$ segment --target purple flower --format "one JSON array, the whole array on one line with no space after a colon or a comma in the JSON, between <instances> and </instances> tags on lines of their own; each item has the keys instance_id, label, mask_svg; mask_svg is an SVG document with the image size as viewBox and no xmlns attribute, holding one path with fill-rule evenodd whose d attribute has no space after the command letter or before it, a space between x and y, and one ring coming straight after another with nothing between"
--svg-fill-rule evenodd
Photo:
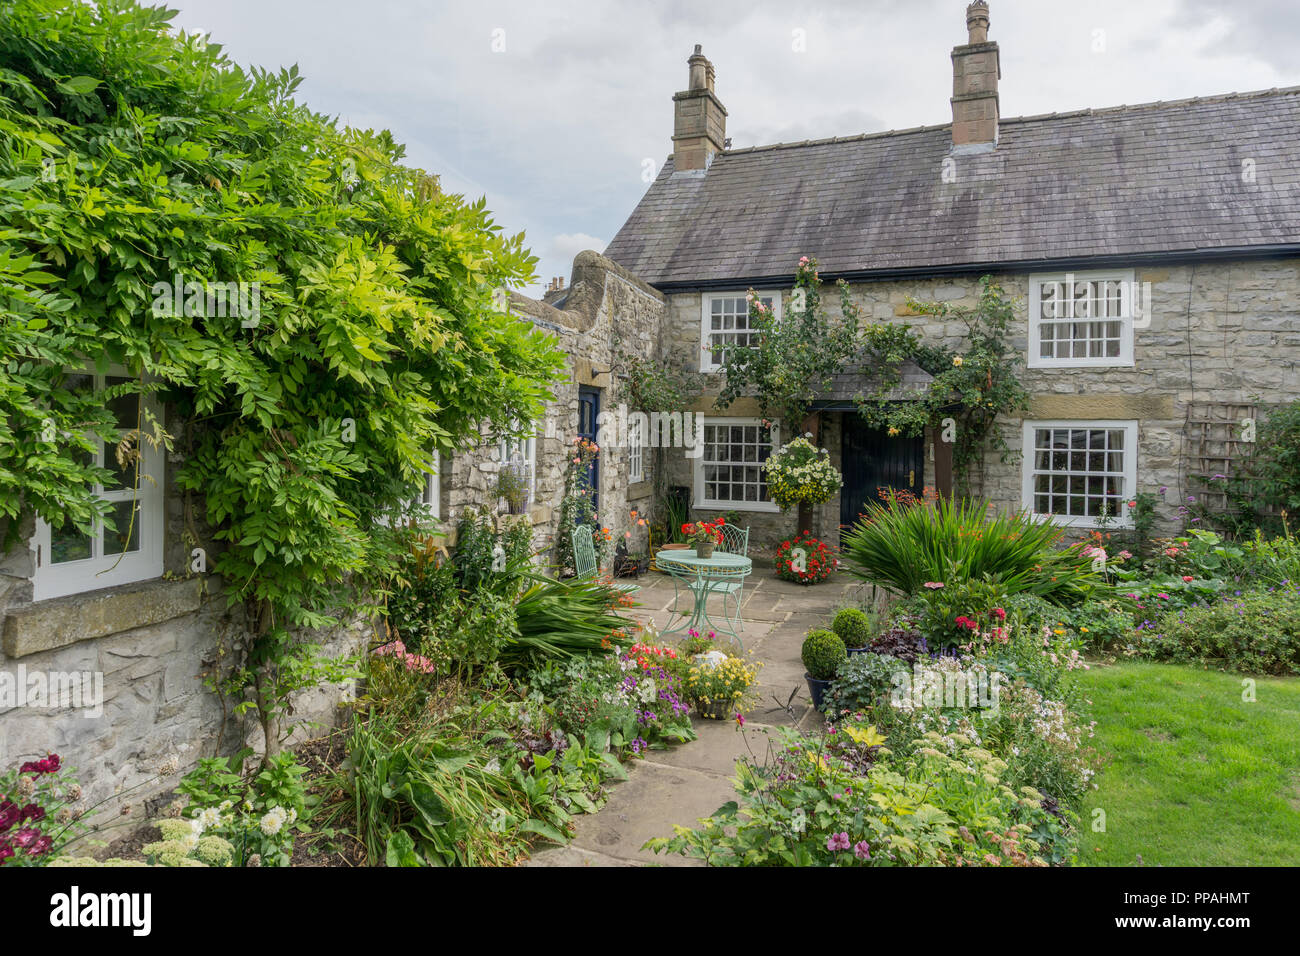
<instances>
[{"instance_id":1,"label":"purple flower","mask_svg":"<svg viewBox=\"0 0 1300 956\"><path fill-rule=\"evenodd\" d=\"M832 852L844 850L848 850L852 844L846 831L830 835L827 840L827 849Z\"/></svg>"},{"instance_id":2,"label":"purple flower","mask_svg":"<svg viewBox=\"0 0 1300 956\"><path fill-rule=\"evenodd\" d=\"M853 847L854 853L857 859L866 861L871 859L869 844L865 841L860 841Z\"/></svg>"}]
</instances>

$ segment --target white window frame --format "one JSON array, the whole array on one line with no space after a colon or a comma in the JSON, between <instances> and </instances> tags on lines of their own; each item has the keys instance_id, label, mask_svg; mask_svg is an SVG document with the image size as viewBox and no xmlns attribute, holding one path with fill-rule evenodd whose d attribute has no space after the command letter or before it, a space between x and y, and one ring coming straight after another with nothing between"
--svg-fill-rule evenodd
<instances>
[{"instance_id":1,"label":"white window frame","mask_svg":"<svg viewBox=\"0 0 1300 956\"><path fill-rule=\"evenodd\" d=\"M712 303L717 300L728 299L746 299L748 292L724 292L720 293L705 293L701 297L700 348L700 372L713 373L720 371L723 366L713 362L711 336L710 319L712 312ZM779 321L782 315L782 294L778 291L756 291L755 295L761 301L769 300L776 319Z\"/></svg>"},{"instance_id":2,"label":"white window frame","mask_svg":"<svg viewBox=\"0 0 1300 956\"><path fill-rule=\"evenodd\" d=\"M526 466L529 508L535 504L536 478L536 459L537 437L535 423L533 433L523 438L503 436L497 441L497 454L502 469L517 456ZM518 430L517 423L511 429Z\"/></svg>"},{"instance_id":3,"label":"white window frame","mask_svg":"<svg viewBox=\"0 0 1300 956\"><path fill-rule=\"evenodd\" d=\"M646 480L645 459L645 437L643 433L643 419L639 417L631 418L628 423L628 484L640 483Z\"/></svg>"},{"instance_id":4,"label":"white window frame","mask_svg":"<svg viewBox=\"0 0 1300 956\"><path fill-rule=\"evenodd\" d=\"M1120 269L1032 275L1029 283L1028 346L1027 368L1041 368L1134 367L1134 307L1135 271ZM1053 283L1064 283L1070 276L1075 281L1114 281L1120 284L1121 316L1101 319L1063 319L1059 321L1117 321L1121 322L1120 337L1120 354L1115 356L1057 358L1041 356L1042 326L1045 321L1042 317L1043 286Z\"/></svg>"},{"instance_id":5,"label":"white window frame","mask_svg":"<svg viewBox=\"0 0 1300 956\"><path fill-rule=\"evenodd\" d=\"M1042 471L1036 468L1036 431L1043 429L1092 429L1123 430L1125 434L1123 454L1122 489L1119 498L1119 513L1108 519L1108 527L1131 528L1134 523L1126 502L1133 499L1137 485L1137 468L1139 425L1138 420L1027 420L1023 422L1022 441L1022 507L1035 516L1045 520L1045 516L1035 507L1035 478L1041 474L1061 474L1052 470ZM1077 527L1098 527L1100 523L1096 517L1052 514L1051 518L1059 524Z\"/></svg>"},{"instance_id":6,"label":"white window frame","mask_svg":"<svg viewBox=\"0 0 1300 956\"><path fill-rule=\"evenodd\" d=\"M435 449L432 454L431 465L433 472L425 474L425 485L420 497L413 502L411 510L419 509L424 515L435 520L441 520L441 462L439 452Z\"/></svg>"},{"instance_id":7,"label":"white window frame","mask_svg":"<svg viewBox=\"0 0 1300 956\"><path fill-rule=\"evenodd\" d=\"M705 498L705 468L707 464L730 464L706 461L708 444L704 442L700 455L694 459L694 508L724 511L729 510L759 512L779 512L779 508L772 500L751 501L717 500ZM701 416L702 424L701 438L711 424L724 426L737 425L763 427L759 418ZM776 444L779 433L768 432L772 447L772 452L777 451Z\"/></svg>"},{"instance_id":8,"label":"white window frame","mask_svg":"<svg viewBox=\"0 0 1300 956\"><path fill-rule=\"evenodd\" d=\"M90 557L56 564L51 563L52 526L38 516L30 546L36 558L32 580L34 601L43 601L161 577L164 569L164 449L152 447L142 436L138 444L140 453L138 489L97 490L97 496L112 502L129 501L134 497L139 507L138 523L139 551L126 553L114 552L105 553L98 521ZM69 370L72 374L93 375L96 390L102 389L107 377L136 378L122 367L110 365L104 373L92 368ZM115 447L95 438L98 447L94 463L102 466ZM158 420L162 420L161 407L150 393L143 396L144 405Z\"/></svg>"}]
</instances>

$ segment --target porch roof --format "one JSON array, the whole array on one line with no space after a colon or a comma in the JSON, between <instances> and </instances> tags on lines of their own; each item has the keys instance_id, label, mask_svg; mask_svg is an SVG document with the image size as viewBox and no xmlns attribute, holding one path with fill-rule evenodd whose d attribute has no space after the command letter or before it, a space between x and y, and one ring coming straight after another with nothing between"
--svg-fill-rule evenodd
<instances>
[{"instance_id":1,"label":"porch roof","mask_svg":"<svg viewBox=\"0 0 1300 956\"><path fill-rule=\"evenodd\" d=\"M864 354L860 354L847 364L846 368L833 376L829 387L816 398L811 407L816 410L840 411L857 410L856 398L877 390L882 383L879 373L870 367L870 359ZM914 400L927 389L934 378L911 360L907 360L900 366L900 381L885 397L891 401L903 401Z\"/></svg>"}]
</instances>

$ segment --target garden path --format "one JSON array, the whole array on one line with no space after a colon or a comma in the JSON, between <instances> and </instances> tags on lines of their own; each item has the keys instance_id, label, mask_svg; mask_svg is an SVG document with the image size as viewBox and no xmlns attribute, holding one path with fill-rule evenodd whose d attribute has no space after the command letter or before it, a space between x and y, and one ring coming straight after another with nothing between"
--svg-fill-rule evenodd
<instances>
[{"instance_id":1,"label":"garden path","mask_svg":"<svg viewBox=\"0 0 1300 956\"><path fill-rule=\"evenodd\" d=\"M841 571L818 585L804 586L779 580L771 569L756 570L746 583L741 636L746 650L764 664L759 674L758 703L746 716L745 729L739 732L735 722L693 718L699 740L663 751L653 751L627 765L629 780L613 786L607 804L597 813L575 819L577 837L567 846L538 850L525 866L568 866L701 865L697 861L674 855L658 855L640 849L652 837L671 836L673 824L693 825L736 796L731 782L735 761L750 749L761 755L766 749L764 730L777 725L808 726L822 720L811 706L799 653L806 631L817 625L828 626L835 609L849 599L856 605L861 583ZM652 571L641 578L640 605L628 613L663 628L673 615L673 584L663 575ZM796 688L798 692L787 710L785 705Z\"/></svg>"}]
</instances>

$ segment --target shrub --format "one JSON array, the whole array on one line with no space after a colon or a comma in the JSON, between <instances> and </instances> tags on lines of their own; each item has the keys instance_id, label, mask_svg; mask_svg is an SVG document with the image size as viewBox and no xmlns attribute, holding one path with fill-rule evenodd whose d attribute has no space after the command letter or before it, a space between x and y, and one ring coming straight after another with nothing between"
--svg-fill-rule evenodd
<instances>
[{"instance_id":1,"label":"shrub","mask_svg":"<svg viewBox=\"0 0 1300 956\"><path fill-rule=\"evenodd\" d=\"M918 631L902 627L895 627L886 631L874 639L870 645L870 651L875 654L897 658L909 664L913 663L920 657L928 656L928 647L924 638Z\"/></svg>"},{"instance_id":2,"label":"shrub","mask_svg":"<svg viewBox=\"0 0 1300 956\"><path fill-rule=\"evenodd\" d=\"M829 680L835 677L837 670L847 657L844 641L832 631L818 629L810 632L802 645L801 654L802 663L811 677L818 680Z\"/></svg>"},{"instance_id":3,"label":"shrub","mask_svg":"<svg viewBox=\"0 0 1300 956\"><path fill-rule=\"evenodd\" d=\"M1212 663L1225 670L1281 675L1300 674L1300 593L1293 585L1283 588L1251 592L1224 598L1215 604L1166 613L1149 628L1143 628L1139 649L1144 656L1160 660Z\"/></svg>"},{"instance_id":4,"label":"shrub","mask_svg":"<svg viewBox=\"0 0 1300 956\"><path fill-rule=\"evenodd\" d=\"M833 682L827 690L824 710L833 716L870 710L896 686L895 677L900 671L905 674L909 671L908 666L898 658L875 653L862 653L849 656L839 669Z\"/></svg>"},{"instance_id":5,"label":"shrub","mask_svg":"<svg viewBox=\"0 0 1300 956\"><path fill-rule=\"evenodd\" d=\"M945 865L1041 866L1068 861L1073 855L1067 826L1036 792L1015 791L1007 782L1007 764L961 735L944 736L931 732L917 740L907 756L871 754L876 736L872 727L839 726L835 735L804 736L782 727L765 764L747 756L738 763L735 783L740 799L724 806L695 831L678 825L673 837L650 840L646 847L701 859L714 866L878 866ZM860 736L863 743L852 747L834 746L830 740Z\"/></svg>"},{"instance_id":6,"label":"shrub","mask_svg":"<svg viewBox=\"0 0 1300 956\"><path fill-rule=\"evenodd\" d=\"M825 580L838 565L838 560L829 545L812 536L811 532L804 531L792 539L784 541L778 546L775 557L775 566L778 578L802 584L809 585Z\"/></svg>"},{"instance_id":7,"label":"shrub","mask_svg":"<svg viewBox=\"0 0 1300 956\"><path fill-rule=\"evenodd\" d=\"M831 629L840 637L848 648L860 648L868 645L873 631L873 618L857 608L845 608L838 611L833 620Z\"/></svg>"},{"instance_id":8,"label":"shrub","mask_svg":"<svg viewBox=\"0 0 1300 956\"><path fill-rule=\"evenodd\" d=\"M1050 520L1041 520L1027 513L1009 515L993 513L989 503L940 497L935 502L906 505L894 498L886 505L868 503L866 515L842 538L841 549L849 571L861 578L908 595L924 592L926 584L940 583L947 587L973 579L991 578L1008 594L1027 592L1038 595L1055 604L1075 604L1105 582L1078 545L1058 550L1065 531Z\"/></svg>"}]
</instances>

